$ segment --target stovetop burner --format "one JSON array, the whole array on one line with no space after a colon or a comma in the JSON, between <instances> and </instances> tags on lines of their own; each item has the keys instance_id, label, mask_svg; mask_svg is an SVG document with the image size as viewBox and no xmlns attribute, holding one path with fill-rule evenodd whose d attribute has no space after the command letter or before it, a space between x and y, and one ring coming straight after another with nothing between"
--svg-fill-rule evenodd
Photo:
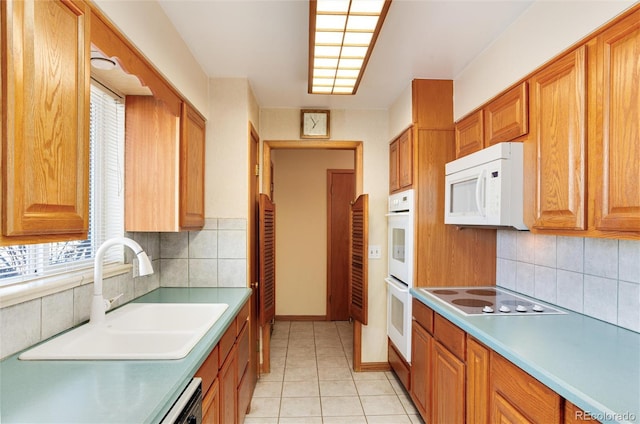
<instances>
[{"instance_id":1,"label":"stovetop burner","mask_svg":"<svg viewBox=\"0 0 640 424\"><path fill-rule=\"evenodd\" d=\"M505 316L528 315L559 314L566 313L549 305L534 299L530 299L523 296L498 287L450 287L440 288L418 288L423 292L432 295L448 304L466 315L496 315Z\"/></svg>"}]
</instances>

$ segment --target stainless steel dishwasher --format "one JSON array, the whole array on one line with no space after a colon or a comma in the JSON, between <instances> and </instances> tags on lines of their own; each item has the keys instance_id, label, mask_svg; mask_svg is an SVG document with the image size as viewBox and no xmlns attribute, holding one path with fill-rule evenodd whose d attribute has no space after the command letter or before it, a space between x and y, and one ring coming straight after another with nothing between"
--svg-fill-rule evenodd
<instances>
[{"instance_id":1,"label":"stainless steel dishwasher","mask_svg":"<svg viewBox=\"0 0 640 424\"><path fill-rule=\"evenodd\" d=\"M202 424L202 392L201 385L202 379L198 377L194 377L171 408L160 424Z\"/></svg>"}]
</instances>

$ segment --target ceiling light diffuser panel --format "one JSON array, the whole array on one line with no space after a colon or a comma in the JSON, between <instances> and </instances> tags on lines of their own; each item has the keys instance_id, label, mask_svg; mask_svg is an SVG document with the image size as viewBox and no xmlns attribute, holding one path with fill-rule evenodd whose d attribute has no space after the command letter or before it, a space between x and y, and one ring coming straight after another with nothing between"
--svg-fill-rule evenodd
<instances>
[{"instance_id":1,"label":"ceiling light diffuser panel","mask_svg":"<svg viewBox=\"0 0 640 424\"><path fill-rule=\"evenodd\" d=\"M342 94L351 95L356 93L367 63L392 0L310 0L309 31L309 65L308 92L312 94Z\"/></svg>"}]
</instances>

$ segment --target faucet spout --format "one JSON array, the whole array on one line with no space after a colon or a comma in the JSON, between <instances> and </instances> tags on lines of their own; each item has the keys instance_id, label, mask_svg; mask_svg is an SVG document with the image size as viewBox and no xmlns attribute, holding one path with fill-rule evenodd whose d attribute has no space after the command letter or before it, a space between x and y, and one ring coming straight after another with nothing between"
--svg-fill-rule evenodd
<instances>
[{"instance_id":1,"label":"faucet spout","mask_svg":"<svg viewBox=\"0 0 640 424\"><path fill-rule=\"evenodd\" d=\"M139 276L152 274L154 271L150 260L147 255L139 244L133 240L125 237L115 237L104 242L98 249L95 256L94 265L94 293L91 306L90 319L90 324L96 324L104 322L106 309L107 311L111 303L103 297L102 289L103 283L103 261L105 252L111 247L118 244L124 245L130 248L135 254L139 261Z\"/></svg>"}]
</instances>

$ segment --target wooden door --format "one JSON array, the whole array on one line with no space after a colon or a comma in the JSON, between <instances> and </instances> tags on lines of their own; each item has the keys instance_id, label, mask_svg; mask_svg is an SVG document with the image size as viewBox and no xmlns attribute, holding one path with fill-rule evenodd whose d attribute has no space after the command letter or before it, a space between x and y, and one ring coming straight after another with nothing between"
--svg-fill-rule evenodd
<instances>
[{"instance_id":1,"label":"wooden door","mask_svg":"<svg viewBox=\"0 0 640 424\"><path fill-rule=\"evenodd\" d=\"M193 230L202 229L205 221L204 202L205 152L205 119L185 102L182 105L180 128L181 126L180 153L180 230Z\"/></svg>"},{"instance_id":2,"label":"wooden door","mask_svg":"<svg viewBox=\"0 0 640 424\"><path fill-rule=\"evenodd\" d=\"M89 8L86 3L73 1L2 1L3 28L2 69L2 132L3 178L3 236L71 235L78 239L86 238L89 225L89 137L90 41Z\"/></svg>"},{"instance_id":3,"label":"wooden door","mask_svg":"<svg viewBox=\"0 0 640 424\"><path fill-rule=\"evenodd\" d=\"M582 46L549 65L533 76L530 81L531 117L530 139L535 144L536 158L535 162L534 227L540 229L565 229L582 230L586 229L585 189L586 155L586 48Z\"/></svg>"},{"instance_id":4,"label":"wooden door","mask_svg":"<svg viewBox=\"0 0 640 424\"><path fill-rule=\"evenodd\" d=\"M355 180L353 170L327 170L327 204L328 208L327 221L327 320L349 320L349 217L350 203L353 199L355 194Z\"/></svg>"},{"instance_id":5,"label":"wooden door","mask_svg":"<svg viewBox=\"0 0 640 424\"><path fill-rule=\"evenodd\" d=\"M257 241L258 240L257 233L259 226L259 177L260 173L259 165L260 161L259 148L259 136L252 124L249 124L249 168L248 172L249 190L249 217L248 222L249 244L249 265L248 269L249 281L251 287L252 293L250 300L249 335L251 353L249 366L250 378L249 384L252 395L260 373L260 368L259 341L262 328L258 321L260 315L258 298L259 298L258 288L259 284L258 265L260 254L260 250ZM269 343L262 345L263 349L269 349Z\"/></svg>"},{"instance_id":6,"label":"wooden door","mask_svg":"<svg viewBox=\"0 0 640 424\"><path fill-rule=\"evenodd\" d=\"M414 321L412 322L412 348L411 356L412 360L411 369L411 383L410 394L413 401L420 414L425 421L430 422L431 401L431 359L433 338L427 331Z\"/></svg>"},{"instance_id":7,"label":"wooden door","mask_svg":"<svg viewBox=\"0 0 640 424\"><path fill-rule=\"evenodd\" d=\"M444 424L451 423L464 423L465 417L465 364L460 360L445 347L441 343L434 341L432 345L433 352L432 357L432 416L432 422Z\"/></svg>"},{"instance_id":8,"label":"wooden door","mask_svg":"<svg viewBox=\"0 0 640 424\"><path fill-rule=\"evenodd\" d=\"M259 223L258 240L260 253L259 264L259 325L264 326L272 320L275 316L275 307L276 303L275 294L275 265L276 252L275 249L275 206L266 194L260 194L259 203Z\"/></svg>"},{"instance_id":9,"label":"wooden door","mask_svg":"<svg viewBox=\"0 0 640 424\"><path fill-rule=\"evenodd\" d=\"M600 35L597 40L597 67L596 90L589 91L597 100L597 116L595 122L595 154L591 155L589 165L593 167L593 177L588 184L595 184L595 227L599 230L640 231L640 191L637 184L640 179L640 133L638 126L640 119L640 80L638 76L640 69L640 9Z\"/></svg>"},{"instance_id":10,"label":"wooden door","mask_svg":"<svg viewBox=\"0 0 640 424\"><path fill-rule=\"evenodd\" d=\"M349 255L351 263L349 269L349 310L351 318L365 325L368 321L368 220L368 194L362 194L353 203L350 210L350 219L349 232L350 238L349 247Z\"/></svg>"}]
</instances>

